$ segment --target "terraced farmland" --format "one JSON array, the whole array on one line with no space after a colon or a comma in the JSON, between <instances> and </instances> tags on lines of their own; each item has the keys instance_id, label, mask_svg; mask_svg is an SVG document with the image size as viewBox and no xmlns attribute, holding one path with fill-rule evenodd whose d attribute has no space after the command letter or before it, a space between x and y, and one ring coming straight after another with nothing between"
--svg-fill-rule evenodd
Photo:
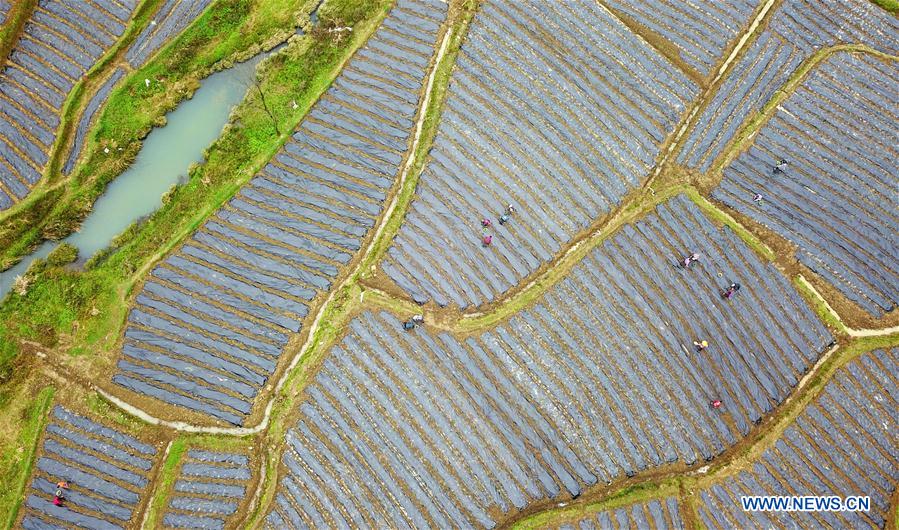
<instances>
[{"instance_id":1,"label":"terraced farmland","mask_svg":"<svg viewBox=\"0 0 899 530\"><path fill-rule=\"evenodd\" d=\"M354 257L379 215L407 149L423 83L439 29L446 14L446 5L437 1L424 3L407 0L399 1L370 41L358 52L275 158L247 185L180 247L151 272L129 316L115 383L131 391L238 426L252 410L254 398L276 369L280 356L291 335L299 332L310 308Z\"/></svg>"},{"instance_id":2,"label":"terraced farmland","mask_svg":"<svg viewBox=\"0 0 899 530\"><path fill-rule=\"evenodd\" d=\"M677 50L680 58L688 65L704 76L708 75L740 31L750 20L755 10L763 3L759 0L738 0L725 3L711 0L703 0L692 2L667 1L655 2L648 2L637 0L605 0L604 3L616 12L665 39Z\"/></svg>"},{"instance_id":3,"label":"terraced farmland","mask_svg":"<svg viewBox=\"0 0 899 530\"><path fill-rule=\"evenodd\" d=\"M251 477L248 455L190 449L181 464L179 475L174 484L167 510L163 517L163 526L167 528L186 528L219 529L225 528L227 520L235 515L247 494L247 486Z\"/></svg>"},{"instance_id":4,"label":"terraced farmland","mask_svg":"<svg viewBox=\"0 0 899 530\"><path fill-rule=\"evenodd\" d=\"M896 426L899 421L899 348L887 351L879 350L865 354L841 369L818 396L772 446L753 463L751 468L705 489L700 494L699 516L703 525L708 529L762 527L819 528L883 528L890 509L890 502L899 481L899 440L896 436ZM743 512L739 498L744 495L865 495L871 498L870 512Z\"/></svg>"},{"instance_id":5,"label":"terraced farmland","mask_svg":"<svg viewBox=\"0 0 899 530\"><path fill-rule=\"evenodd\" d=\"M27 530L42 530L77 527L81 528L110 529L131 527L134 523L135 510L145 498L144 491L149 485L156 460L157 450L153 445L141 441L112 427L97 423L57 405L52 412L52 418L45 430L40 456L37 460L22 511L20 526ZM63 506L55 506L52 500L59 480L68 480L69 487L64 493L65 501Z\"/></svg>"},{"instance_id":6,"label":"terraced farmland","mask_svg":"<svg viewBox=\"0 0 899 530\"><path fill-rule=\"evenodd\" d=\"M126 53L125 57L129 64L136 68L143 66L156 51L173 39L202 14L213 0L165 0L150 23L133 42Z\"/></svg>"},{"instance_id":7,"label":"terraced farmland","mask_svg":"<svg viewBox=\"0 0 899 530\"><path fill-rule=\"evenodd\" d=\"M261 71L260 105L227 127L216 152L149 222L131 229L112 251L83 269L48 262L19 278L0 313L0 340L14 337L13 351L0 346L0 396L23 396L18 418L0 418L18 432L0 433L0 464L13 468L0 502L12 500L16 528L486 528L543 523L567 530L669 528L884 528L899 494L899 330L893 326L899 293L899 216L896 212L897 107L899 20L866 0L598 1L581 2L424 0L329 0L328 20L346 18L347 29L326 24ZM0 209L21 200L45 170L66 95L120 36L139 0L40 0L0 76ZM122 54L125 60L91 77L70 152L53 152L53 166L71 175L95 118L115 85L205 13L198 41L236 20L246 1L158 0L152 22ZM741 495L871 495L870 512L782 514L742 511ZM291 106L295 117L350 50L356 50L292 134L256 175L239 170L275 148L276 136L255 136ZM799 293L792 283L807 268L884 324L876 330L839 298L833 310L813 288ZM157 249L159 225L184 236ZM4 379L21 366L34 369L18 387ZM53 503L58 480L70 481L62 507Z\"/></svg>"},{"instance_id":8,"label":"terraced farmland","mask_svg":"<svg viewBox=\"0 0 899 530\"><path fill-rule=\"evenodd\" d=\"M598 530L635 528L641 530L663 530L667 529L682 530L686 527L681 514L682 508L674 497L669 497L664 499L652 500L598 513L571 523L567 523L559 526L559 530Z\"/></svg>"},{"instance_id":9,"label":"terraced farmland","mask_svg":"<svg viewBox=\"0 0 899 530\"><path fill-rule=\"evenodd\" d=\"M576 234L620 204L622 197L649 174L661 146L698 89L688 78L599 4L588 2L533 2L486 2L480 7L457 59L434 146L410 210L382 266L387 275L419 303L432 300L441 306L455 304L462 308L489 303L550 260ZM482 249L481 219L493 219L492 246ZM510 203L516 210L509 223L499 227L497 220Z\"/></svg>"},{"instance_id":10,"label":"terraced farmland","mask_svg":"<svg viewBox=\"0 0 899 530\"><path fill-rule=\"evenodd\" d=\"M267 522L272 528L338 526L493 527L496 518L534 502L576 496L588 486L668 464L690 465L712 458L747 434L752 425L784 399L832 338L773 265L763 263L728 229L718 229L684 196L678 196L596 249L533 307L480 334L463 338L419 328L407 333L390 314L366 312L353 320L344 339L329 353L306 393L298 424L289 433L280 493ZM692 269L677 268L679 257L697 249L707 257ZM744 284L737 297L724 301L719 291L732 280ZM707 338L713 346L696 354L691 345L696 338ZM726 405L714 411L708 403L719 398Z\"/></svg>"},{"instance_id":11,"label":"terraced farmland","mask_svg":"<svg viewBox=\"0 0 899 530\"><path fill-rule=\"evenodd\" d=\"M137 0L72 1L39 0L36 9L27 23L0 75L0 210L8 208L26 196L41 177L54 142L62 108L68 94L78 81L123 33Z\"/></svg>"},{"instance_id":12,"label":"terraced farmland","mask_svg":"<svg viewBox=\"0 0 899 530\"><path fill-rule=\"evenodd\" d=\"M899 50L899 20L868 0L786 0L771 16L768 26L747 49L744 56L736 63L702 113L683 145L678 157L678 163L704 172L709 170L716 157L726 148L745 120L762 107L802 64L816 52L826 47L843 43L868 45L878 50L895 55Z\"/></svg>"},{"instance_id":13,"label":"terraced farmland","mask_svg":"<svg viewBox=\"0 0 899 530\"><path fill-rule=\"evenodd\" d=\"M879 316L894 309L899 301L899 274L895 266L899 256L899 218L895 206L897 139L896 124L899 119L899 72L894 63L887 63L869 55L840 53L820 64L759 132L751 147L724 171L725 178L712 196L791 241L799 247L797 259L836 287L848 298L872 314ZM782 157L790 163L781 173L773 173L774 166ZM760 202L752 200L756 192L771 198Z\"/></svg>"}]
</instances>

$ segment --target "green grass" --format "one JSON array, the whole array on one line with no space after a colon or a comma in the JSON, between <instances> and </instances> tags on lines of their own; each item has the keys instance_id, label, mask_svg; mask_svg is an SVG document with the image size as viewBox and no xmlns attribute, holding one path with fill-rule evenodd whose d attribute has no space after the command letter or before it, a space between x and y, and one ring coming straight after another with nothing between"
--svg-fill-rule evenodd
<instances>
[{"instance_id":1,"label":"green grass","mask_svg":"<svg viewBox=\"0 0 899 530\"><path fill-rule=\"evenodd\" d=\"M0 28L0 64L4 64L15 43L16 38L24 25L37 5L37 0L16 0L11 3L10 11L7 13L5 21Z\"/></svg>"},{"instance_id":2,"label":"green grass","mask_svg":"<svg viewBox=\"0 0 899 530\"><path fill-rule=\"evenodd\" d=\"M33 400L25 409L21 417L21 429L18 434L15 444L4 448L0 460L0 469L2 473L0 477L0 511L5 528L12 528L17 513L23 497L23 493L32 469L37 445L46 422L47 415L53 400L55 389L50 385L40 390Z\"/></svg>"},{"instance_id":3,"label":"green grass","mask_svg":"<svg viewBox=\"0 0 899 530\"><path fill-rule=\"evenodd\" d=\"M820 319L833 330L844 333L848 330L845 324L836 316L832 313L827 304L812 287L810 283L800 276L796 276L792 282L799 293L811 306Z\"/></svg>"},{"instance_id":4,"label":"green grass","mask_svg":"<svg viewBox=\"0 0 899 530\"><path fill-rule=\"evenodd\" d=\"M154 495L148 505L143 528L156 528L165 509L172 486L177 478L178 465L187 449L187 445L184 439L179 437L172 442L160 472L154 483Z\"/></svg>"},{"instance_id":5,"label":"green grass","mask_svg":"<svg viewBox=\"0 0 899 530\"><path fill-rule=\"evenodd\" d=\"M775 252L750 231L728 214L717 207L700 194L697 189L690 187L686 192L690 199L700 207L706 215L730 228L749 246L753 249L761 256L769 261L774 261L776 258Z\"/></svg>"},{"instance_id":6,"label":"green grass","mask_svg":"<svg viewBox=\"0 0 899 530\"><path fill-rule=\"evenodd\" d=\"M899 0L872 0L875 4L895 15L899 14Z\"/></svg>"}]
</instances>

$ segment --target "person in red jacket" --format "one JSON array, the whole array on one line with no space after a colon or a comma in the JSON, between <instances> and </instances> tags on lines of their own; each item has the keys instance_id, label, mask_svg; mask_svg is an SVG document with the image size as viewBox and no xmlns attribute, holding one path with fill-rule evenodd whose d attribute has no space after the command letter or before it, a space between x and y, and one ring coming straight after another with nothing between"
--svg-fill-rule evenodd
<instances>
[{"instance_id":1,"label":"person in red jacket","mask_svg":"<svg viewBox=\"0 0 899 530\"><path fill-rule=\"evenodd\" d=\"M69 488L67 481L62 480L57 483L57 488L54 495L53 504L57 506L62 506L64 499L64 490Z\"/></svg>"}]
</instances>

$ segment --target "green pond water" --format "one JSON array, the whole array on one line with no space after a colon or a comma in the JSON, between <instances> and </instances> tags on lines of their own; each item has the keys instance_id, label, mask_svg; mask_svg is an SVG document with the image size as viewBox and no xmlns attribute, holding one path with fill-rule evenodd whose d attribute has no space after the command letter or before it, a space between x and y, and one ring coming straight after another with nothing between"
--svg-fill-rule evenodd
<instances>
[{"instance_id":1,"label":"green pond water","mask_svg":"<svg viewBox=\"0 0 899 530\"><path fill-rule=\"evenodd\" d=\"M203 161L203 152L220 134L233 107L242 100L252 82L255 66L267 54L260 54L252 59L207 77L190 100L186 100L167 116L166 126L152 130L147 137L133 165L110 184L78 231L64 240L79 249L79 263L83 263L98 251L108 246L114 237L125 230L133 222L152 213L161 206L161 196L175 184L186 179L189 165ZM0 274L0 298L10 290L16 276L23 274L34 260L45 257L57 246L59 242L46 242L14 267ZM115 156L115 151L111 151L107 156Z\"/></svg>"}]
</instances>

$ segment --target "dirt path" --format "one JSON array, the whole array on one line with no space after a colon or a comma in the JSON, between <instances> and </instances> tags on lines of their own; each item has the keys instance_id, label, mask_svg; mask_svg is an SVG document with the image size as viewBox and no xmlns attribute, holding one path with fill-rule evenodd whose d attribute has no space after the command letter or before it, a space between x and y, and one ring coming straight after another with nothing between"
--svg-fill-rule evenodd
<instances>
[{"instance_id":1,"label":"dirt path","mask_svg":"<svg viewBox=\"0 0 899 530\"><path fill-rule=\"evenodd\" d=\"M899 333L899 326L890 327L878 329L854 329L845 325L840 315L827 301L819 292L801 273L798 277L799 282L813 294L842 327L842 331L849 336L857 338L866 337L876 337L889 335Z\"/></svg>"},{"instance_id":2,"label":"dirt path","mask_svg":"<svg viewBox=\"0 0 899 530\"><path fill-rule=\"evenodd\" d=\"M771 8L779 0L766 0L748 29L744 33L728 57L719 68L717 74L709 84L709 88L705 90L694 104L692 109L673 139L670 143L646 186L651 185L654 178L660 173L672 156L680 146L685 134L691 127L696 116L705 106L717 92L718 84L736 58L744 48L757 29L761 25Z\"/></svg>"}]
</instances>

